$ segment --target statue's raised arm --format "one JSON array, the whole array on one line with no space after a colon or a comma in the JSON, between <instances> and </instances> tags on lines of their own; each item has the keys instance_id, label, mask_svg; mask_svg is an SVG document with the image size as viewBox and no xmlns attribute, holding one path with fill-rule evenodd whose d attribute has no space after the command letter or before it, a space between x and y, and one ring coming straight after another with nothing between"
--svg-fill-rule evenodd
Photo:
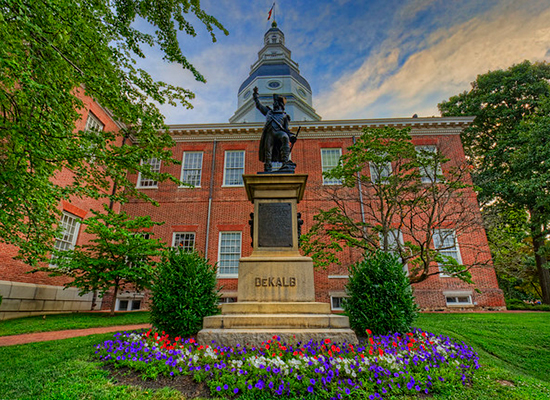
<instances>
[{"instance_id":1,"label":"statue's raised arm","mask_svg":"<svg viewBox=\"0 0 550 400\"><path fill-rule=\"evenodd\" d=\"M261 103L259 100L258 88L256 87L254 87L253 92L253 97L256 107L263 115L267 115L267 114L270 110L270 108L263 105Z\"/></svg>"}]
</instances>

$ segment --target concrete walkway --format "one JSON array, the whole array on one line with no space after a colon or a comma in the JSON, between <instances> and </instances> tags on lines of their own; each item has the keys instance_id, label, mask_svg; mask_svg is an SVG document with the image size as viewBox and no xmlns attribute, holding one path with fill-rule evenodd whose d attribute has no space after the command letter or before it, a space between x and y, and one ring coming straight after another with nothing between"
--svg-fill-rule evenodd
<instances>
[{"instance_id":1,"label":"concrete walkway","mask_svg":"<svg viewBox=\"0 0 550 400\"><path fill-rule=\"evenodd\" d=\"M45 332L41 332L8 336L0 337L0 347L38 342L58 340L69 338L114 332L125 331L130 331L142 329L147 329L151 328L151 324L142 324L138 325L130 325L116 326L81 329L68 330Z\"/></svg>"}]
</instances>

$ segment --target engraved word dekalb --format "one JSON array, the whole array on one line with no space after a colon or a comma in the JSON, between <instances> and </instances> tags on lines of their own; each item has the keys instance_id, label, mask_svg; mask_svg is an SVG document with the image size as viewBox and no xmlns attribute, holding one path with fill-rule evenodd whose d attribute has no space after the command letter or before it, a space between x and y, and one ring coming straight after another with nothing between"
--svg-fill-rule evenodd
<instances>
[{"instance_id":1,"label":"engraved word dekalb","mask_svg":"<svg viewBox=\"0 0 550 400\"><path fill-rule=\"evenodd\" d=\"M265 278L255 277L255 286L258 287L296 287L296 277L271 277Z\"/></svg>"}]
</instances>

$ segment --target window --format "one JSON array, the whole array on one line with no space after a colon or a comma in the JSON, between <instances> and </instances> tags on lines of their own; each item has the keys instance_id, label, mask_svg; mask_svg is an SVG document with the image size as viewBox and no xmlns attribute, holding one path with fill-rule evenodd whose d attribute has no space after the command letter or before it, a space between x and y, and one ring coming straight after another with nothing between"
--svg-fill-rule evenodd
<instances>
[{"instance_id":1,"label":"window","mask_svg":"<svg viewBox=\"0 0 550 400\"><path fill-rule=\"evenodd\" d=\"M331 149L321 149L321 153L322 171L324 173L331 170L335 167L338 166L340 158L342 154L341 148L333 148ZM330 179L323 177L323 185L337 185L341 184L341 180L337 179Z\"/></svg>"},{"instance_id":2,"label":"window","mask_svg":"<svg viewBox=\"0 0 550 400\"><path fill-rule=\"evenodd\" d=\"M473 306L471 292L444 292L446 300L446 305L451 307L454 306Z\"/></svg>"},{"instance_id":3,"label":"window","mask_svg":"<svg viewBox=\"0 0 550 400\"><path fill-rule=\"evenodd\" d=\"M181 180L183 183L191 185L195 187L201 187L201 174L202 168L203 152L184 152L183 154L182 167Z\"/></svg>"},{"instance_id":4,"label":"window","mask_svg":"<svg viewBox=\"0 0 550 400\"><path fill-rule=\"evenodd\" d=\"M341 296L331 296L331 309L337 311L344 310L343 306L344 300L345 302L345 297Z\"/></svg>"},{"instance_id":5,"label":"window","mask_svg":"<svg viewBox=\"0 0 550 400\"><path fill-rule=\"evenodd\" d=\"M224 304L233 303L237 302L237 298L235 297L221 297L219 300L218 304Z\"/></svg>"},{"instance_id":6,"label":"window","mask_svg":"<svg viewBox=\"0 0 550 400\"><path fill-rule=\"evenodd\" d=\"M85 130L88 131L94 131L98 132L103 131L104 127L104 125L93 113L89 112L86 123Z\"/></svg>"},{"instance_id":7,"label":"window","mask_svg":"<svg viewBox=\"0 0 550 400\"><path fill-rule=\"evenodd\" d=\"M388 231L387 242L387 247L386 251L387 251L400 257L399 250L399 246L404 247L404 241L402 232L398 229L392 229ZM403 264L403 269L407 277L409 273L407 265L402 258L401 261ZM380 233L380 237L381 247L385 246L384 245L383 240L382 233Z\"/></svg>"},{"instance_id":8,"label":"window","mask_svg":"<svg viewBox=\"0 0 550 400\"><path fill-rule=\"evenodd\" d=\"M138 177L138 188L157 188L158 181L148 178L142 176L141 171ZM149 165L151 171L156 173L160 172L161 160L156 158L152 158L146 161L142 161L141 165Z\"/></svg>"},{"instance_id":9,"label":"window","mask_svg":"<svg viewBox=\"0 0 550 400\"><path fill-rule=\"evenodd\" d=\"M141 308L141 299L138 300L134 299L117 299L116 310L117 311L131 311L140 310Z\"/></svg>"},{"instance_id":10,"label":"window","mask_svg":"<svg viewBox=\"0 0 550 400\"><path fill-rule=\"evenodd\" d=\"M218 264L218 275L230 275L237 276L239 261L241 254L241 232L220 232L220 234Z\"/></svg>"},{"instance_id":11,"label":"window","mask_svg":"<svg viewBox=\"0 0 550 400\"><path fill-rule=\"evenodd\" d=\"M392 171L392 167L391 162L381 163L380 164L376 163L369 163L371 179L372 183L376 184L379 183L387 183L387 178L391 175Z\"/></svg>"},{"instance_id":12,"label":"window","mask_svg":"<svg viewBox=\"0 0 550 400\"><path fill-rule=\"evenodd\" d=\"M434 242L434 247L441 255L453 258L455 260L460 264L462 263L460 253L458 247L454 230L450 229L441 229L437 230L434 230L433 238ZM439 263L440 271L443 264ZM441 276L449 276L445 274L441 274Z\"/></svg>"},{"instance_id":13,"label":"window","mask_svg":"<svg viewBox=\"0 0 550 400\"><path fill-rule=\"evenodd\" d=\"M224 179L224 186L243 186L243 181L242 176L244 173L244 168L245 164L244 162L245 152L241 150L237 151L226 151L225 154Z\"/></svg>"},{"instance_id":14,"label":"window","mask_svg":"<svg viewBox=\"0 0 550 400\"><path fill-rule=\"evenodd\" d=\"M433 183L438 181L440 179L438 177L442 175L441 165L438 163L436 166L436 161L437 147L434 145L427 146L416 146L416 150L421 161L423 160L423 164L420 168L421 180L422 183Z\"/></svg>"},{"instance_id":15,"label":"window","mask_svg":"<svg viewBox=\"0 0 550 400\"><path fill-rule=\"evenodd\" d=\"M195 233L191 233L186 232L182 233L174 233L173 236L173 247L177 247L180 246L186 251L191 251L194 249L195 245Z\"/></svg>"},{"instance_id":16,"label":"window","mask_svg":"<svg viewBox=\"0 0 550 400\"><path fill-rule=\"evenodd\" d=\"M68 213L63 212L62 217L60 221L61 232L56 239L54 246L56 250L64 251L73 249L75 247L79 231L80 225L80 218Z\"/></svg>"}]
</instances>

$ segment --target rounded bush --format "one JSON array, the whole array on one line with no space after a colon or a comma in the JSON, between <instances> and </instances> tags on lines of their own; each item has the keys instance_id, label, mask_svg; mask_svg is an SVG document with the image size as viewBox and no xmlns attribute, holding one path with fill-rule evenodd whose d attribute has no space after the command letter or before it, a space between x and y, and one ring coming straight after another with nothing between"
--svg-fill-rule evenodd
<instances>
[{"instance_id":1,"label":"rounded bush","mask_svg":"<svg viewBox=\"0 0 550 400\"><path fill-rule=\"evenodd\" d=\"M381 250L365 254L365 259L349 267L349 279L346 289L349 296L344 303L344 309L350 320L350 327L359 335L364 335L368 328L375 334L385 334L389 332L407 332L417 315L417 310L409 280L406 276L402 264L396 255Z\"/></svg>"},{"instance_id":2,"label":"rounded bush","mask_svg":"<svg viewBox=\"0 0 550 400\"><path fill-rule=\"evenodd\" d=\"M152 288L151 321L156 328L173 336L179 336L186 337L196 334L202 327L204 317L218 313L219 294L216 285L216 266L210 265L206 259L196 252L189 252L179 247L168 251L159 266Z\"/></svg>"}]
</instances>

